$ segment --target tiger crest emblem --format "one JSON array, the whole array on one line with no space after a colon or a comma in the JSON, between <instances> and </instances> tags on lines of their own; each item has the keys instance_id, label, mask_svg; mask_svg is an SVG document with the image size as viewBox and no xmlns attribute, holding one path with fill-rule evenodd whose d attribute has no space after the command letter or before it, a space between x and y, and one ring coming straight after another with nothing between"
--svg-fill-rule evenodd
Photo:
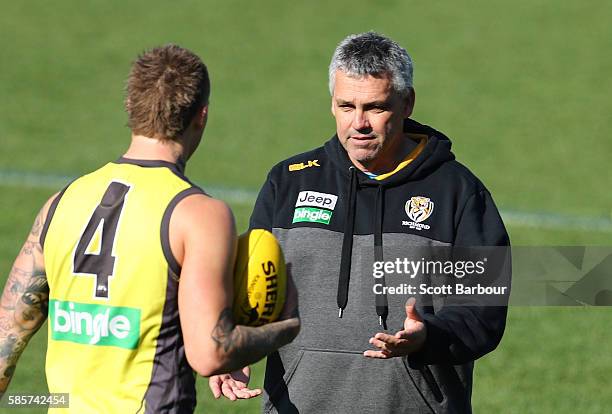
<instances>
[{"instance_id":1,"label":"tiger crest emblem","mask_svg":"<svg viewBox=\"0 0 612 414\"><path fill-rule=\"evenodd\" d=\"M429 198L421 196L417 196L409 198L405 205L405 209L406 213L410 219L417 223L422 222L431 216L434 208L434 204Z\"/></svg>"}]
</instances>

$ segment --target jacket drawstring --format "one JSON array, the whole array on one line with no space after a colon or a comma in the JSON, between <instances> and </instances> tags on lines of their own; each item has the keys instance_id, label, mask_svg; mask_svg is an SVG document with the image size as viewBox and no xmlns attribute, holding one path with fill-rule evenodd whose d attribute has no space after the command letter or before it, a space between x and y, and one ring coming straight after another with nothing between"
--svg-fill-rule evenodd
<instances>
[{"instance_id":1,"label":"jacket drawstring","mask_svg":"<svg viewBox=\"0 0 612 414\"><path fill-rule=\"evenodd\" d=\"M349 167L350 177L345 214L345 226L343 238L337 296L337 303L339 310L338 317L342 318L344 310L348 302L348 296L352 256L354 228L356 196L358 188L357 172L355 166ZM384 187L378 185L375 208L374 237L374 251L375 261L383 261L383 241L382 239ZM388 301L386 293L375 295L376 303L376 312L378 316L379 323L385 330L387 329ZM384 277L380 279L380 283L385 287L385 280Z\"/></svg>"},{"instance_id":2,"label":"jacket drawstring","mask_svg":"<svg viewBox=\"0 0 612 414\"><path fill-rule=\"evenodd\" d=\"M350 175L350 179L348 191L348 195L346 199L348 204L346 209L345 218L345 227L341 255L341 260L337 296L337 303L339 310L338 318L341 318L348 301L348 292L351 267L355 212L355 204L358 181L357 183L356 168L350 165L349 169Z\"/></svg>"},{"instance_id":3,"label":"jacket drawstring","mask_svg":"<svg viewBox=\"0 0 612 414\"><path fill-rule=\"evenodd\" d=\"M379 184L377 192L375 208L374 235L374 251L375 261L379 262L383 261L383 241L382 234L384 203L384 187ZM386 293L375 294L376 312L379 318L379 323L386 331L387 327L386 321L388 314L388 299ZM384 275L379 281L383 287L386 286Z\"/></svg>"}]
</instances>

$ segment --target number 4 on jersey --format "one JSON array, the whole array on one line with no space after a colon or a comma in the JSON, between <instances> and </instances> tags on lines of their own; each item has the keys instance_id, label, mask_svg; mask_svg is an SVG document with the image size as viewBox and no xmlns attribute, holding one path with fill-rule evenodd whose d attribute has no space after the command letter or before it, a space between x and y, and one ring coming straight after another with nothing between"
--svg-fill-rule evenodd
<instances>
[{"instance_id":1,"label":"number 4 on jersey","mask_svg":"<svg viewBox=\"0 0 612 414\"><path fill-rule=\"evenodd\" d=\"M95 209L76 247L73 260L74 275L93 275L96 279L94 298L109 299L109 278L114 274L115 257L113 253L113 248L118 225L125 199L130 187L125 184L113 181L106 190L99 205Z\"/></svg>"}]
</instances>

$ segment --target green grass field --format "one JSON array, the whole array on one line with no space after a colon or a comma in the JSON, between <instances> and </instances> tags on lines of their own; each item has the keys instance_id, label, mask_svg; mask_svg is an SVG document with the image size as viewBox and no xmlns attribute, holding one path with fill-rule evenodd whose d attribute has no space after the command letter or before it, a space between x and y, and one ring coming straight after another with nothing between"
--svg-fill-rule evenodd
<instances>
[{"instance_id":1,"label":"green grass field","mask_svg":"<svg viewBox=\"0 0 612 414\"><path fill-rule=\"evenodd\" d=\"M506 220L514 245L611 245L612 185L610 122L612 74L612 4L603 0L590 2L541 0L507 2L482 0L463 4L389 0L377 2L244 2L203 0L169 5L162 1L2 2L0 29L2 68L0 72L0 187L0 280L4 279L39 207L60 185L48 177L77 176L121 155L130 138L122 105L125 77L136 54L153 45L176 42L195 51L206 60L212 79L211 116L202 147L188 166L189 177L204 187L257 191L270 167L283 158L319 145L335 132L327 88L327 68L334 46L347 34L373 29L393 37L409 50L415 62L416 108L414 118L444 131L451 137L455 154L485 182L502 210L567 218L569 224L549 226ZM496 351L477 362L473 399L475 412L530 413L610 412L612 397L608 376L612 366L610 319L611 308L511 308L504 341ZM45 392L44 366L46 325L24 353L9 392ZM198 412L258 412L259 400L236 403L214 402L201 379ZM245 230L253 199L230 199L240 230ZM604 225L574 225L573 217ZM262 365L257 366L254 384L262 384Z\"/></svg>"}]
</instances>

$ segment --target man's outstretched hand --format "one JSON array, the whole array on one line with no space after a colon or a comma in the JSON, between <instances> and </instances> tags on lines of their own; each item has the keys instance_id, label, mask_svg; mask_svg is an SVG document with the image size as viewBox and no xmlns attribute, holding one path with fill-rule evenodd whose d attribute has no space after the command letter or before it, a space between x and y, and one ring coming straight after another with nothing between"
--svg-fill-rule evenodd
<instances>
[{"instance_id":1,"label":"man's outstretched hand","mask_svg":"<svg viewBox=\"0 0 612 414\"><path fill-rule=\"evenodd\" d=\"M255 397L261 394L261 389L249 389L248 384L250 377L250 367L246 366L240 370L234 371L228 374L216 375L209 377L209 386L215 399L217 399L223 395L227 398L233 401L240 399L247 399Z\"/></svg>"},{"instance_id":2,"label":"man's outstretched hand","mask_svg":"<svg viewBox=\"0 0 612 414\"><path fill-rule=\"evenodd\" d=\"M380 350L368 350L364 352L364 356L372 358L388 359L394 357L406 356L421 349L425 341L427 334L427 330L422 318L419 314L415 307L416 302L415 298L409 298L405 305L406 313L406 318L404 322L404 329L399 331L393 335L378 332L368 342Z\"/></svg>"}]
</instances>

